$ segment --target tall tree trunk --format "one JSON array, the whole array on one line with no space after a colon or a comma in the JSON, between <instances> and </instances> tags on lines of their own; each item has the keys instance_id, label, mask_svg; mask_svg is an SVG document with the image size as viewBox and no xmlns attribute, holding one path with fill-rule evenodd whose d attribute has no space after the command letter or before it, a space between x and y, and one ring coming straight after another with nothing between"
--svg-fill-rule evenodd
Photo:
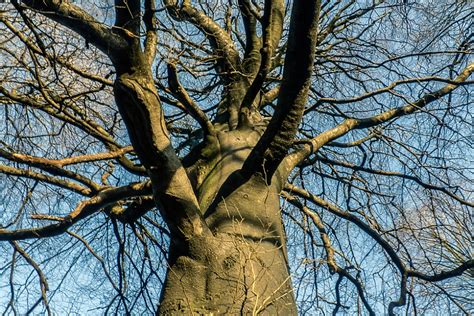
<instances>
[{"instance_id":1,"label":"tall tree trunk","mask_svg":"<svg viewBox=\"0 0 474 316\"><path fill-rule=\"evenodd\" d=\"M224 202L219 204L218 210L220 214L214 217L215 230L212 237L190 243L189 249L175 248L172 242L170 252L170 264L160 306L160 315L170 315L194 312L200 314L242 314L295 315L296 310L287 263L285 244L281 242L284 236L278 236L274 227L265 227L246 218L247 213L257 212L264 218L274 217L279 211L276 192L267 192L272 189L252 184L233 192Z\"/></svg>"},{"instance_id":2,"label":"tall tree trunk","mask_svg":"<svg viewBox=\"0 0 474 316\"><path fill-rule=\"evenodd\" d=\"M196 161L185 171L178 158L171 150L170 141L164 127L164 121L159 108L159 101L150 73L137 66L131 71L120 74L115 85L116 101L129 130L132 142L152 181L154 195L159 207L171 230L172 236L170 247L169 267L160 305L160 315L190 314L246 314L296 315L296 306L293 294L287 260L284 229L281 220L279 196L282 184L277 173L270 182L261 175L255 175L245 179L239 175L239 170L261 136L263 125L229 131L225 128L214 135L209 135ZM208 230L195 234L200 220ZM199 200L192 204L185 199L190 196L197 196Z\"/></svg>"},{"instance_id":3,"label":"tall tree trunk","mask_svg":"<svg viewBox=\"0 0 474 316\"><path fill-rule=\"evenodd\" d=\"M192 312L197 314L232 315L237 314L296 315L296 306L292 290L287 260L284 229L281 221L279 195L281 184L276 178L269 185L260 177L255 176L247 180L224 197L219 196L224 186L235 186L234 182L226 180L239 169L258 139L259 133L251 129L219 132L210 146L214 147L213 155L197 163L196 172L197 189L201 207L205 211L204 218L213 234L200 240L191 240L187 249L171 244L169 267L160 305L160 315L188 314Z\"/></svg>"}]
</instances>

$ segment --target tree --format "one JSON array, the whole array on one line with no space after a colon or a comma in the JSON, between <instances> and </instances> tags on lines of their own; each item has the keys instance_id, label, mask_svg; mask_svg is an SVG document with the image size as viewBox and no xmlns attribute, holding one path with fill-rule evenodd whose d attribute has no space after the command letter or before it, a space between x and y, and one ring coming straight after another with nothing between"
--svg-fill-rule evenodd
<instances>
[{"instance_id":1,"label":"tree","mask_svg":"<svg viewBox=\"0 0 474 316\"><path fill-rule=\"evenodd\" d=\"M191 314L281 314L342 312L393 315L404 308L407 313L438 311L469 313L472 308L472 223L473 191L472 82L473 5L467 1L374 1L267 0L189 1L117 0L113 1L11 0L0 12L2 27L0 84L2 211L1 246L6 254L0 272L7 314L25 311L68 312ZM39 288L30 283L38 278Z\"/></svg>"}]
</instances>

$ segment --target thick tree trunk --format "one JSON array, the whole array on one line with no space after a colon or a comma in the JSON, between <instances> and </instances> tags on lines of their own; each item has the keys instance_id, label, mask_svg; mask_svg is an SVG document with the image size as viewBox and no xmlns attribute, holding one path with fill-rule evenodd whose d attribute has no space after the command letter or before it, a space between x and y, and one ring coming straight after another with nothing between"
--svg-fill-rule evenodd
<instances>
[{"instance_id":1,"label":"thick tree trunk","mask_svg":"<svg viewBox=\"0 0 474 316\"><path fill-rule=\"evenodd\" d=\"M232 315L236 314L291 315L297 314L288 267L285 244L285 236L280 213L279 192L283 186L277 173L269 184L262 174L244 178L238 174L245 160L261 136L263 126L256 122L246 128L230 131L225 128L214 135L209 135L197 161L186 172L173 150L166 131L157 93L150 74L137 66L133 71L120 74L115 85L116 101L127 125L135 149L151 178L155 198L170 228L172 237L167 277L160 304L160 315Z\"/></svg>"},{"instance_id":2,"label":"thick tree trunk","mask_svg":"<svg viewBox=\"0 0 474 316\"><path fill-rule=\"evenodd\" d=\"M190 240L188 249L177 248L171 243L170 256L170 264L160 306L160 315L192 314L203 315L254 315L296 315L296 309L287 262L285 239L280 213L279 192L281 185L275 178L269 186L260 176L252 177L223 197L218 193L225 186L235 186L234 182L225 180L240 167L257 140L260 133L252 130L219 132L213 144L214 150L206 149L212 153L197 169L197 184L201 208L205 211L204 218L213 234L202 240Z\"/></svg>"},{"instance_id":3,"label":"thick tree trunk","mask_svg":"<svg viewBox=\"0 0 474 316\"><path fill-rule=\"evenodd\" d=\"M286 260L283 249L267 241L258 241L243 237L236 230L235 235L227 233L217 234L212 241L207 241L203 247L196 249L199 254L181 255L170 265L160 308L160 315L184 315L194 313L198 315L250 315L296 315L296 309L290 282ZM194 259L196 256L203 257L202 260Z\"/></svg>"},{"instance_id":4,"label":"thick tree trunk","mask_svg":"<svg viewBox=\"0 0 474 316\"><path fill-rule=\"evenodd\" d=\"M188 314L207 315L261 314L266 315L296 315L296 310L287 263L285 244L281 242L281 236L276 236L276 231L271 227L265 230L259 224L245 219L246 212L279 213L278 207L271 209L261 209L262 201L266 198L259 189L254 194L262 194L258 200L253 200L250 194L238 190L219 205L221 214L215 218L214 236L201 240L191 241L189 249L183 253L182 249L171 249L170 265L160 307L160 315ZM236 199L242 199L243 203L236 203ZM229 214L243 213L235 216Z\"/></svg>"}]
</instances>

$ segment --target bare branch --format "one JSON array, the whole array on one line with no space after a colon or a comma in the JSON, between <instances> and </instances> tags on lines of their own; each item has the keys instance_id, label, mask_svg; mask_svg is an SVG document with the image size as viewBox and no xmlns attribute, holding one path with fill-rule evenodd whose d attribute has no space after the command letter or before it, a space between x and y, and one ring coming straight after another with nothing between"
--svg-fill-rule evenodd
<instances>
[{"instance_id":1,"label":"bare branch","mask_svg":"<svg viewBox=\"0 0 474 316\"><path fill-rule=\"evenodd\" d=\"M292 14L287 51L285 61L283 80L280 90L277 108L269 125L243 166L243 173L251 174L263 166L264 172L269 180L289 149L301 120L307 98L313 66L315 48L321 4L319 0L313 1L295 1Z\"/></svg>"},{"instance_id":2,"label":"bare branch","mask_svg":"<svg viewBox=\"0 0 474 316\"><path fill-rule=\"evenodd\" d=\"M0 172L8 175L26 178L37 180L57 186L75 192L84 196L90 196L93 191L89 188L78 184L72 181L65 180L61 179L51 176L45 175L41 173L30 170L18 168L0 164Z\"/></svg>"},{"instance_id":3,"label":"bare branch","mask_svg":"<svg viewBox=\"0 0 474 316\"><path fill-rule=\"evenodd\" d=\"M23 0L21 5L26 5L27 7L37 11L57 22L77 32L88 41L103 51L107 56L111 52L117 52L125 49L128 45L124 39L110 28L94 19L93 17L77 6L66 1L60 0L44 0L40 1L34 0Z\"/></svg>"},{"instance_id":4,"label":"bare branch","mask_svg":"<svg viewBox=\"0 0 474 316\"><path fill-rule=\"evenodd\" d=\"M190 113L192 117L196 119L205 132L206 135L211 135L215 134L214 127L211 122L207 116L188 94L186 90L181 84L178 79L178 75L175 63L169 61L168 66L168 81L171 91L176 98L185 106L186 110Z\"/></svg>"},{"instance_id":5,"label":"bare branch","mask_svg":"<svg viewBox=\"0 0 474 316\"><path fill-rule=\"evenodd\" d=\"M145 25L146 31L146 37L144 46L144 50L145 54L148 57L148 61L151 65L156 55L157 36L156 31L157 33L157 25L158 21L155 15L156 5L154 0L144 0L144 8L143 21Z\"/></svg>"},{"instance_id":6,"label":"bare branch","mask_svg":"<svg viewBox=\"0 0 474 316\"><path fill-rule=\"evenodd\" d=\"M355 278L345 269L338 266L334 257L335 251L332 245L325 227L323 222L320 217L316 212L312 211L292 195L282 190L281 194L285 199L293 205L297 207L306 215L310 217L317 228L320 234L327 256L327 264L329 269L332 274L336 273L347 278L356 286L359 296L363 302L364 306L368 311L370 316L375 316L375 313L372 308L368 302L365 294L361 282Z\"/></svg>"},{"instance_id":7,"label":"bare branch","mask_svg":"<svg viewBox=\"0 0 474 316\"><path fill-rule=\"evenodd\" d=\"M81 175L72 171L68 170L62 168L63 165L57 163L57 161L52 161L44 158L9 152L4 150L0 148L0 157L7 159L13 162L17 162L25 164L32 167L38 168L51 174L55 176L60 176L65 177L78 182L87 186L91 190L88 194L99 191L102 187L96 183L88 178ZM33 172L26 172L37 179L38 174L35 176ZM83 189L82 189L81 192L87 192ZM72 185L68 182L68 186ZM52 180L52 177L47 179ZM77 190L76 186L73 187ZM6 169L3 171L7 172ZM62 182L56 182L59 183L64 183Z\"/></svg>"},{"instance_id":8,"label":"bare branch","mask_svg":"<svg viewBox=\"0 0 474 316\"><path fill-rule=\"evenodd\" d=\"M20 247L18 243L14 241L10 241L11 244L15 250L16 251L26 260L28 264L32 266L35 271L38 275L40 283L41 293L41 300L42 300L48 314L49 315L51 315L51 311L49 305L46 293L49 289L49 286L46 277L40 267L22 247Z\"/></svg>"},{"instance_id":9,"label":"bare branch","mask_svg":"<svg viewBox=\"0 0 474 316\"><path fill-rule=\"evenodd\" d=\"M214 52L219 58L218 62L223 71L223 75L232 77L236 75L241 76L237 73L240 63L239 54L232 40L226 31L222 28L213 20L191 5L191 1L187 0L183 1L179 6L176 0L165 0L164 2L171 16L179 21L184 20L190 22L202 31L209 39L210 43L214 47Z\"/></svg>"},{"instance_id":10,"label":"bare branch","mask_svg":"<svg viewBox=\"0 0 474 316\"><path fill-rule=\"evenodd\" d=\"M332 165L336 165L341 166L355 170L361 171L373 174L395 177L411 180L417 183L422 187L426 189L434 190L442 192L460 203L467 206L474 207L474 203L466 200L451 192L447 188L423 182L420 178L414 175L407 174L396 172L389 171L385 170L379 170L368 168L350 163L342 161L337 161L319 156L315 159L324 163L328 163Z\"/></svg>"},{"instance_id":11,"label":"bare branch","mask_svg":"<svg viewBox=\"0 0 474 316\"><path fill-rule=\"evenodd\" d=\"M0 229L0 240L18 240L49 237L56 236L65 232L70 227L77 222L114 203L125 198L144 195L148 195L151 190L150 182L145 182L143 183L136 183L121 187L104 189L96 195L88 200L80 202L73 211L72 211L59 222L45 226L34 228L11 230Z\"/></svg>"},{"instance_id":12,"label":"bare branch","mask_svg":"<svg viewBox=\"0 0 474 316\"><path fill-rule=\"evenodd\" d=\"M348 133L349 131L357 129L364 129L380 125L403 116L409 115L418 111L430 103L437 100L453 91L461 85L474 71L474 63L469 65L449 84L440 89L425 95L416 101L384 112L368 118L359 119L351 118L345 120L337 126L322 133L314 138L306 145L302 148L288 155L286 159L287 170L291 170L305 159L309 155L316 152L322 147L334 140Z\"/></svg>"},{"instance_id":13,"label":"bare branch","mask_svg":"<svg viewBox=\"0 0 474 316\"><path fill-rule=\"evenodd\" d=\"M255 78L246 93L241 105L241 115L239 123L242 126L242 116L249 116L248 110L255 112L258 108L260 102L255 102L256 97L261 91L263 85L272 67L272 60L280 39L283 27L283 21L285 13L285 6L284 1L280 0L274 1L266 0L265 4L262 29L263 29L263 45L260 51L261 56L260 61L260 67Z\"/></svg>"}]
</instances>

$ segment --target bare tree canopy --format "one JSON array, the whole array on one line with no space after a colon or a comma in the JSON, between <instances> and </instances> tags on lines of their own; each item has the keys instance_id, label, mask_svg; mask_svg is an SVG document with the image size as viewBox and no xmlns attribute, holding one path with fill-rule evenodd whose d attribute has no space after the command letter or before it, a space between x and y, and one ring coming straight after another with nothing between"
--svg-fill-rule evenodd
<instances>
[{"instance_id":1,"label":"bare tree canopy","mask_svg":"<svg viewBox=\"0 0 474 316\"><path fill-rule=\"evenodd\" d=\"M0 4L0 304L4 315L33 314L300 315L471 315L474 311L474 215L474 129L473 86L474 5L472 1L384 0L219 0L201 1L179 0L12 0Z\"/></svg>"}]
</instances>

